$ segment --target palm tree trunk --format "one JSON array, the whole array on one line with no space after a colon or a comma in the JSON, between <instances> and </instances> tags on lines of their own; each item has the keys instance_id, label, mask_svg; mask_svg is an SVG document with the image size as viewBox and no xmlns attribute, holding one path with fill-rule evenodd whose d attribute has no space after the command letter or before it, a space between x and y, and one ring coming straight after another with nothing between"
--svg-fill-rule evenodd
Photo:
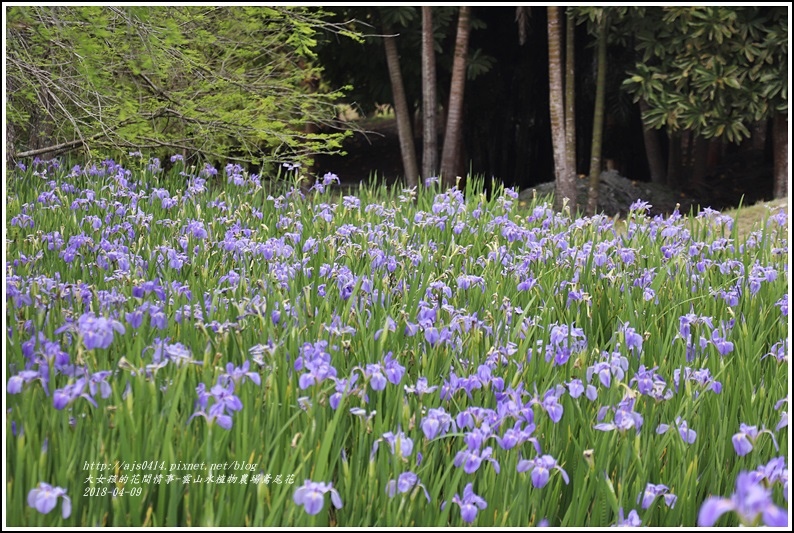
<instances>
[{"instance_id":1,"label":"palm tree trunk","mask_svg":"<svg viewBox=\"0 0 794 533\"><path fill-rule=\"evenodd\" d=\"M446 129L441 160L441 172L444 185L449 188L455 185L456 178L462 170L458 164L460 156L459 150L462 143L462 130L463 122L462 117L468 43L470 28L470 6L460 7L450 90Z\"/></svg>"},{"instance_id":2,"label":"palm tree trunk","mask_svg":"<svg viewBox=\"0 0 794 533\"><path fill-rule=\"evenodd\" d=\"M409 189L418 186L418 170L414 142L411 130L411 120L406 99L399 61L399 57L394 39L389 27L384 24L384 44L393 96L395 113L406 184Z\"/></svg>"},{"instance_id":3,"label":"palm tree trunk","mask_svg":"<svg viewBox=\"0 0 794 533\"><path fill-rule=\"evenodd\" d=\"M560 210L566 200L572 214L576 212L576 189L575 176L568 171L565 144L565 118L563 96L563 70L560 51L561 41L559 7L548 7L548 17L547 26L548 30L549 66L549 107L555 170L555 206Z\"/></svg>"},{"instance_id":4,"label":"palm tree trunk","mask_svg":"<svg viewBox=\"0 0 794 533\"><path fill-rule=\"evenodd\" d=\"M589 180L587 214L592 216L596 213L599 196L599 185L601 170L601 153L603 141L607 60L607 25L603 19L599 32L597 43L597 71L595 104Z\"/></svg>"},{"instance_id":5,"label":"palm tree trunk","mask_svg":"<svg viewBox=\"0 0 794 533\"><path fill-rule=\"evenodd\" d=\"M576 142L575 111L575 80L574 32L575 26L573 15L566 16L565 73L565 125L566 147L566 156L568 172L577 175Z\"/></svg>"},{"instance_id":6,"label":"palm tree trunk","mask_svg":"<svg viewBox=\"0 0 794 533\"><path fill-rule=\"evenodd\" d=\"M435 58L432 13L432 6L422 6L422 79L423 101L423 143L422 178L432 177L437 171L438 167L437 127L436 116L437 107Z\"/></svg>"}]
</instances>

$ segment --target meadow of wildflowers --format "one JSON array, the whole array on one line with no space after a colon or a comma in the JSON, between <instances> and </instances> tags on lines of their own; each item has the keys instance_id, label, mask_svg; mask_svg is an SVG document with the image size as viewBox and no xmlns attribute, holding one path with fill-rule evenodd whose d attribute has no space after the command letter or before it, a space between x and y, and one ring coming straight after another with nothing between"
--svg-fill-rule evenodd
<instances>
[{"instance_id":1,"label":"meadow of wildflowers","mask_svg":"<svg viewBox=\"0 0 794 533\"><path fill-rule=\"evenodd\" d=\"M66 169L56 161L35 161L8 173L6 202L6 513L9 526L547 526L607 526L786 525L788 520L788 219L780 209L752 234L740 237L728 216L706 209L697 216L649 217L647 203L635 202L623 229L608 217L570 218L537 199L522 206L514 190L498 189L488 198L473 179L463 191L430 185L417 191L362 190L358 196L336 196L332 173L322 177L306 195L296 188L275 192L237 166L187 168L176 158L168 176L157 162L133 158L120 164L109 160Z\"/></svg>"}]
</instances>

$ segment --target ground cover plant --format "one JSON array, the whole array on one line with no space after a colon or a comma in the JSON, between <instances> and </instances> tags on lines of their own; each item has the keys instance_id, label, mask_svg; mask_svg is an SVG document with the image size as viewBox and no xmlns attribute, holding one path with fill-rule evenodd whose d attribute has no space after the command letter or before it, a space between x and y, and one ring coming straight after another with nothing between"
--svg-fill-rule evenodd
<instances>
[{"instance_id":1,"label":"ground cover plant","mask_svg":"<svg viewBox=\"0 0 794 533\"><path fill-rule=\"evenodd\" d=\"M415 192L362 189L358 196L329 194L335 175L325 175L306 193L295 187L276 193L237 166L185 168L177 156L168 176L156 162L133 157L120 163L109 160L71 167L47 160L20 166L8 174L6 206L6 510L11 526L433 526L786 525L788 509L788 239L786 211L774 209L756 231L739 237L731 218L707 209L696 216L647 216L647 205L638 200L620 232L608 217L575 218L554 212L541 198L521 207L515 191L498 189L488 197L473 179L462 190L443 190L433 180Z\"/></svg>"}]
</instances>

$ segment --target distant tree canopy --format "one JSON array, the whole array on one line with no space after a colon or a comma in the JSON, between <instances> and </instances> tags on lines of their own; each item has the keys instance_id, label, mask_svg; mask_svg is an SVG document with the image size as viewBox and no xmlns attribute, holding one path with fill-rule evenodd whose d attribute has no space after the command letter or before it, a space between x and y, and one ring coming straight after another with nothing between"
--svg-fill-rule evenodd
<instances>
[{"instance_id":1,"label":"distant tree canopy","mask_svg":"<svg viewBox=\"0 0 794 533\"><path fill-rule=\"evenodd\" d=\"M635 34L635 45L639 55L636 66L624 83L637 100L644 99L650 109L643 116L645 123L652 127L673 130L690 130L706 138L723 137L730 142L737 142L750 136L749 124L787 111L788 58L788 21L785 7L761 7L710 6L696 7L634 8L622 19Z\"/></svg>"},{"instance_id":2,"label":"distant tree canopy","mask_svg":"<svg viewBox=\"0 0 794 533\"><path fill-rule=\"evenodd\" d=\"M339 151L343 134L322 127L333 126L337 116L335 105L341 95L319 84L321 70L313 52L318 31L329 31L352 37L342 26L326 22L321 9L298 7L99 7L14 6L7 10L7 148L11 157L61 153L72 149L163 150L258 163L270 161L304 161L314 154Z\"/></svg>"},{"instance_id":3,"label":"distant tree canopy","mask_svg":"<svg viewBox=\"0 0 794 533\"><path fill-rule=\"evenodd\" d=\"M437 110L449 111L450 95L466 86L460 122L463 164L473 172L525 187L554 177L551 137L547 11L542 7L477 7L472 9L464 75L451 84L459 8L443 6L432 7L432 25L425 29L425 50L434 49L435 76L422 77L422 18L417 8L408 6L354 7L222 7L204 6L116 7L14 6L7 9L7 148L10 156L52 155L74 149L154 150L197 154L214 159L246 161L260 165L278 161L309 163L315 154L341 152L343 138L335 104L344 103L366 113L385 103L393 103L398 69L410 112L421 110L422 86L436 81ZM576 135L575 170L584 170L589 152L598 152L625 175L684 187L697 181L705 188L727 144L737 144L752 134L765 159L774 158L775 195L787 193L788 9L784 6L718 6L628 7L568 7L570 38L559 52L575 50L572 105ZM603 69L596 68L595 44L600 37L609 59ZM598 70L602 70L600 111L594 112ZM603 145L594 142L593 130L603 131ZM772 132L771 150L765 151L766 131ZM600 159L590 174L598 176ZM438 130L448 125L441 115ZM387 69L387 44L392 67ZM403 139L401 150L412 147Z\"/></svg>"}]
</instances>

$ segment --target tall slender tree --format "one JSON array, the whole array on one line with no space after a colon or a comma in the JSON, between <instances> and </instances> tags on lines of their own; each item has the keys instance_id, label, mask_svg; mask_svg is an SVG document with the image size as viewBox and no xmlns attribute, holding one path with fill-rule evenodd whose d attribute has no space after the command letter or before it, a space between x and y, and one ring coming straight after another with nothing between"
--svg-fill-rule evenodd
<instances>
[{"instance_id":1,"label":"tall slender tree","mask_svg":"<svg viewBox=\"0 0 794 533\"><path fill-rule=\"evenodd\" d=\"M422 177L427 178L433 176L438 170L437 124L436 117L437 106L436 75L432 6L422 6L422 80L423 102L422 108L423 116L423 144Z\"/></svg>"},{"instance_id":2,"label":"tall slender tree","mask_svg":"<svg viewBox=\"0 0 794 533\"><path fill-rule=\"evenodd\" d=\"M661 143L659 137L659 132L649 126L643 124L643 136L645 151L650 173L651 182L657 184L664 184L666 181L666 172ZM649 109L647 104L644 100L640 100L638 104L640 108L641 113L646 113Z\"/></svg>"},{"instance_id":3,"label":"tall slender tree","mask_svg":"<svg viewBox=\"0 0 794 533\"><path fill-rule=\"evenodd\" d=\"M411 129L411 120L405 93L397 48L394 40L396 36L392 33L390 26L385 21L383 25L384 35L384 44L393 96L393 100L405 178L407 187L412 188L417 186L419 174L413 137Z\"/></svg>"},{"instance_id":4,"label":"tall slender tree","mask_svg":"<svg viewBox=\"0 0 794 533\"><path fill-rule=\"evenodd\" d=\"M548 7L548 21L547 19L549 58L548 62L549 72L549 92L551 129L556 181L555 194L555 204L558 209L562 207L565 199L572 213L576 213L576 186L574 173L569 170L566 152L566 142L563 77L563 67L561 53L560 7Z\"/></svg>"},{"instance_id":5,"label":"tall slender tree","mask_svg":"<svg viewBox=\"0 0 794 533\"><path fill-rule=\"evenodd\" d=\"M566 145L566 159L569 172L577 176L576 137L575 104L575 50L574 37L575 23L573 14L566 10L565 24L566 28L565 57L565 123Z\"/></svg>"},{"instance_id":6,"label":"tall slender tree","mask_svg":"<svg viewBox=\"0 0 794 533\"><path fill-rule=\"evenodd\" d=\"M462 149L463 105L464 92L466 77L466 67L468 44L470 29L470 6L460 6L453 64L445 135L441 161L441 171L443 182L446 187L455 186L456 178L461 172L459 164Z\"/></svg>"},{"instance_id":7,"label":"tall slender tree","mask_svg":"<svg viewBox=\"0 0 794 533\"><path fill-rule=\"evenodd\" d=\"M595 99L589 180L587 210L587 214L592 216L596 213L599 197L599 183L601 171L601 155L603 140L605 106L606 86L607 52L607 35L608 31L607 14L602 9L598 23L596 94Z\"/></svg>"}]
</instances>

